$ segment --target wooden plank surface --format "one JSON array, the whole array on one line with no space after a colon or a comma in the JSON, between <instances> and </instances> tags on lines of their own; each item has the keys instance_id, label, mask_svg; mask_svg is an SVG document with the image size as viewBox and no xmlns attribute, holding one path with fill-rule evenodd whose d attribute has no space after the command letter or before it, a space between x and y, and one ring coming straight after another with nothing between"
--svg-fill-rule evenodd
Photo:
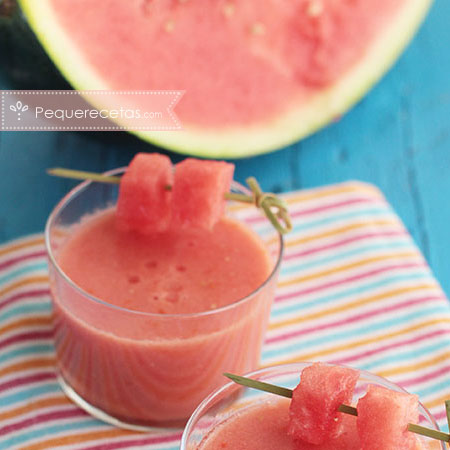
<instances>
[{"instance_id":1,"label":"wooden plank surface","mask_svg":"<svg viewBox=\"0 0 450 450\"><path fill-rule=\"evenodd\" d=\"M256 175L264 189L279 192L322 185L353 179L371 182L382 190L412 234L447 293L450 294L450 266L447 255L450 250L450 112L450 2L443 0L437 0L416 38L394 67L374 89L350 112L338 122L305 140L280 151L271 154L237 161L236 179L243 181L248 175ZM3 132L0 136L0 242L29 233L42 231L47 216L57 201L74 183L45 176L45 168L52 166L62 166L97 171L125 165L136 151L151 151L152 147L127 134L117 133L101 133L41 132L33 133ZM0 66L0 89L11 88L4 71ZM181 158L178 154L168 153L176 162Z\"/></svg>"}]
</instances>

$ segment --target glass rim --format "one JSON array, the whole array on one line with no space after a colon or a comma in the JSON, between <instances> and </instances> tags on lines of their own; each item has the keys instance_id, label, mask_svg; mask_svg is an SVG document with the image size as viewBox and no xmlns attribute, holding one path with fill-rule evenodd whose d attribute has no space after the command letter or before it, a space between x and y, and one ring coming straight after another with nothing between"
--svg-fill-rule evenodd
<instances>
[{"instance_id":1,"label":"glass rim","mask_svg":"<svg viewBox=\"0 0 450 450\"><path fill-rule=\"evenodd\" d=\"M79 195L92 184L99 182L87 180L80 183L70 190L56 205L51 212L46 222L44 235L46 252L50 263L56 270L59 276L81 295L88 300L117 311L138 316L169 319L170 318L190 318L212 316L231 310L247 302L265 288L273 279L280 267L284 252L284 240L282 234L274 229L274 231L278 236L279 244L279 248L276 262L272 270L265 280L255 289L247 295L229 304L211 310L191 313L172 313L168 314L147 312L134 310L109 303L87 292L71 279L62 269L58 263L53 252L50 241L51 228L59 212L70 203L71 200ZM126 167L121 167L107 171L101 174L108 176L114 176L125 172ZM238 189L246 194L251 195L251 192L244 186L233 180L232 187Z\"/></svg>"},{"instance_id":2,"label":"glass rim","mask_svg":"<svg viewBox=\"0 0 450 450\"><path fill-rule=\"evenodd\" d=\"M183 431L180 443L180 450L187 450L187 441L193 427L211 403L222 394L233 387L237 389L250 389L252 388L240 385L232 381L228 381L226 384L218 388L205 397L192 414L187 422ZM244 377L259 379L256 377L266 374L282 375L297 370L300 376L300 371L317 361L305 361L285 364L273 365L265 367L243 374ZM360 375L364 375L367 377L374 378L374 382L377 380L384 383L386 387L390 387L400 392L410 393L408 391L388 379L368 371L347 365L324 362L322 363L333 366L347 367L359 371ZM422 408L426 418L435 430L440 430L436 420L431 413L419 400L419 409ZM270 393L261 391L263 393L269 395L275 395Z\"/></svg>"}]
</instances>

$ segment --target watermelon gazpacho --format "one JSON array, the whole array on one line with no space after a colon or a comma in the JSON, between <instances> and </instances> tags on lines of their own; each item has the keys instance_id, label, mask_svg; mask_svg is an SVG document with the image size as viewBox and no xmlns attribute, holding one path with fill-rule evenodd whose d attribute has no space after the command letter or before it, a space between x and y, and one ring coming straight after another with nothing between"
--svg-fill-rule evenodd
<instances>
[{"instance_id":1,"label":"watermelon gazpacho","mask_svg":"<svg viewBox=\"0 0 450 450\"><path fill-rule=\"evenodd\" d=\"M136 156L122 178L117 209L110 204L117 194L117 186L112 184L86 184L66 197L52 216L47 227L55 328L55 344L59 373L81 406L88 404L105 415L130 425L181 425L204 397L223 382L223 371L245 372L256 368L270 311L282 249L282 239L276 232L260 235L245 222L223 214L224 192L229 189L233 168L231 164L207 161L191 161L177 167L173 178L173 167L165 156L152 154ZM61 228L51 223L60 211L71 211L67 216L74 222ZM80 205L89 205L90 211L79 217ZM189 223L186 204L195 216ZM72 200L77 206L74 211L70 210Z\"/></svg>"},{"instance_id":2,"label":"watermelon gazpacho","mask_svg":"<svg viewBox=\"0 0 450 450\"><path fill-rule=\"evenodd\" d=\"M351 1L287 0L219 0L205 4L201 1L160 0L110 0L106 1L78 0L19 0L32 28L56 65L75 88L86 90L184 90L185 94L175 109L184 127L183 131L134 132L143 138L180 152L211 157L239 157L269 151L283 146L312 132L343 113L363 95L390 66L411 38L429 7L431 0L355 0ZM141 96L141 110L148 110L146 96Z\"/></svg>"}]
</instances>

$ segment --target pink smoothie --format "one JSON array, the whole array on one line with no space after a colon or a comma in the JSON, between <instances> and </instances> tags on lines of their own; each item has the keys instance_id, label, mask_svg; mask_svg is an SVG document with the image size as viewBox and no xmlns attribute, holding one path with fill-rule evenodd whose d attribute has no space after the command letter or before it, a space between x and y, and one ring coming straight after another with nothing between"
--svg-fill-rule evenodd
<instances>
[{"instance_id":1,"label":"pink smoothie","mask_svg":"<svg viewBox=\"0 0 450 450\"><path fill-rule=\"evenodd\" d=\"M257 365L273 295L274 283L273 279L245 301L236 302L252 293L268 279L274 267L274 263L261 239L244 225L229 218L222 219L211 232L203 230L174 230L153 235L120 232L116 229L114 210L107 210L84 220L70 231L57 252L56 259L63 271L83 292L54 273L51 278L54 297L56 351L60 371L66 383L92 405L124 421L143 424L172 423L186 419L205 396L224 381L222 371L241 373L254 369ZM86 293L101 300L88 299Z\"/></svg>"},{"instance_id":2,"label":"pink smoothie","mask_svg":"<svg viewBox=\"0 0 450 450\"><path fill-rule=\"evenodd\" d=\"M192 448L188 450L360 450L361 448L356 426L356 417L349 415L343 417L341 434L334 440L321 445L315 445L294 441L288 434L289 412L289 400L285 399L276 400L258 403L240 411L216 427L201 443L197 449ZM417 450L430 448L428 446L424 447L418 438L417 443Z\"/></svg>"},{"instance_id":3,"label":"pink smoothie","mask_svg":"<svg viewBox=\"0 0 450 450\"><path fill-rule=\"evenodd\" d=\"M144 312L165 314L192 313L206 311L227 305L250 294L268 278L273 265L265 247L257 235L236 221L224 219L217 224L212 232L203 229L175 230L145 236L134 232L118 232L115 226L115 213L111 210L83 224L64 246L59 255L58 260L63 271L77 284L87 292L114 305Z\"/></svg>"}]
</instances>

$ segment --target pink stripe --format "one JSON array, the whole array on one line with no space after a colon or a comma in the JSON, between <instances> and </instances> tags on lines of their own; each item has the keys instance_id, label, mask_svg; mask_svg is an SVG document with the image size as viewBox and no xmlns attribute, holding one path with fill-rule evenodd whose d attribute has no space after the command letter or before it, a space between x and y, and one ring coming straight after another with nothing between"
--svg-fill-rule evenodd
<instances>
[{"instance_id":1,"label":"pink stripe","mask_svg":"<svg viewBox=\"0 0 450 450\"><path fill-rule=\"evenodd\" d=\"M46 256L46 251L38 251L36 252L30 253L13 258L10 259L0 263L0 270L3 270L11 266L20 262L22 262L35 258L41 258L45 256Z\"/></svg>"},{"instance_id":2,"label":"pink stripe","mask_svg":"<svg viewBox=\"0 0 450 450\"><path fill-rule=\"evenodd\" d=\"M406 380L399 383L402 387L405 387L425 382L433 379L442 375L447 374L450 372L450 366L445 366L431 372L415 378Z\"/></svg>"},{"instance_id":3,"label":"pink stripe","mask_svg":"<svg viewBox=\"0 0 450 450\"><path fill-rule=\"evenodd\" d=\"M439 422L441 420L446 419L446 413L445 411L441 411L441 412L433 414L434 419Z\"/></svg>"},{"instance_id":4,"label":"pink stripe","mask_svg":"<svg viewBox=\"0 0 450 450\"><path fill-rule=\"evenodd\" d=\"M48 330L43 331L39 331L23 333L18 334L10 337L0 342L0 349L5 347L16 343L30 340L45 339L49 339L53 337L53 332Z\"/></svg>"},{"instance_id":5,"label":"pink stripe","mask_svg":"<svg viewBox=\"0 0 450 450\"><path fill-rule=\"evenodd\" d=\"M390 350L407 345L416 343L436 336L450 335L450 330L435 330L425 334L421 335L408 339L394 343L378 347L378 348L359 353L348 357L333 360L330 362L336 363L343 364L381 353L387 350Z\"/></svg>"},{"instance_id":6,"label":"pink stripe","mask_svg":"<svg viewBox=\"0 0 450 450\"><path fill-rule=\"evenodd\" d=\"M405 301L389 306L374 310L354 315L342 320L327 323L312 327L285 333L266 340L265 344L271 344L276 342L285 340L322 330L345 325L382 314L402 309L428 301L434 300L445 299L441 296L429 296Z\"/></svg>"},{"instance_id":7,"label":"pink stripe","mask_svg":"<svg viewBox=\"0 0 450 450\"><path fill-rule=\"evenodd\" d=\"M54 372L41 372L35 374L14 379L10 381L0 384L0 392L17 387L42 381L53 380L57 378Z\"/></svg>"},{"instance_id":8,"label":"pink stripe","mask_svg":"<svg viewBox=\"0 0 450 450\"><path fill-rule=\"evenodd\" d=\"M320 206L293 212L291 212L291 218L302 217L317 213L331 209L339 208L340 207L358 204L365 204L367 203L374 204L373 199L361 198L355 198L357 199L352 199ZM262 222L268 219L262 216L249 217L246 221L250 223L255 223ZM384 201L383 204L387 204ZM380 203L379 201L375 202Z\"/></svg>"},{"instance_id":9,"label":"pink stripe","mask_svg":"<svg viewBox=\"0 0 450 450\"><path fill-rule=\"evenodd\" d=\"M410 263L408 264L401 264L383 267L366 272L339 280L326 283L322 283L319 285L311 287L306 289L293 292L278 296L277 295L274 302L279 302L290 299L295 297L312 293L325 289L356 281L382 273L400 269L419 268L427 267L425 263Z\"/></svg>"},{"instance_id":10,"label":"pink stripe","mask_svg":"<svg viewBox=\"0 0 450 450\"><path fill-rule=\"evenodd\" d=\"M176 434L166 435L168 436L154 437L137 439L118 442L106 444L101 444L93 446L83 448L82 450L112 450L125 448L140 445L155 445L159 444L180 441L182 433L178 431Z\"/></svg>"},{"instance_id":11,"label":"pink stripe","mask_svg":"<svg viewBox=\"0 0 450 450\"><path fill-rule=\"evenodd\" d=\"M302 257L319 252L332 249L339 247L361 240L374 238L379 237L383 237L387 238L401 236L408 236L408 233L405 231L391 231L389 232L371 233L367 233L355 236L348 238L335 242L321 246L312 248L295 253L285 255L283 260L288 260Z\"/></svg>"},{"instance_id":12,"label":"pink stripe","mask_svg":"<svg viewBox=\"0 0 450 450\"><path fill-rule=\"evenodd\" d=\"M87 417L88 414L74 406L73 406L68 410L66 409L42 414L29 418L23 420L0 428L0 436L3 436L9 433L17 431L30 426L34 427L39 424L50 421L55 420L59 420L71 418L76 417Z\"/></svg>"},{"instance_id":13,"label":"pink stripe","mask_svg":"<svg viewBox=\"0 0 450 450\"><path fill-rule=\"evenodd\" d=\"M12 296L0 302L0 310L5 307L11 304L21 300L24 299L33 298L37 297L50 295L50 290L48 289L34 289L36 290L32 290L19 293Z\"/></svg>"}]
</instances>

